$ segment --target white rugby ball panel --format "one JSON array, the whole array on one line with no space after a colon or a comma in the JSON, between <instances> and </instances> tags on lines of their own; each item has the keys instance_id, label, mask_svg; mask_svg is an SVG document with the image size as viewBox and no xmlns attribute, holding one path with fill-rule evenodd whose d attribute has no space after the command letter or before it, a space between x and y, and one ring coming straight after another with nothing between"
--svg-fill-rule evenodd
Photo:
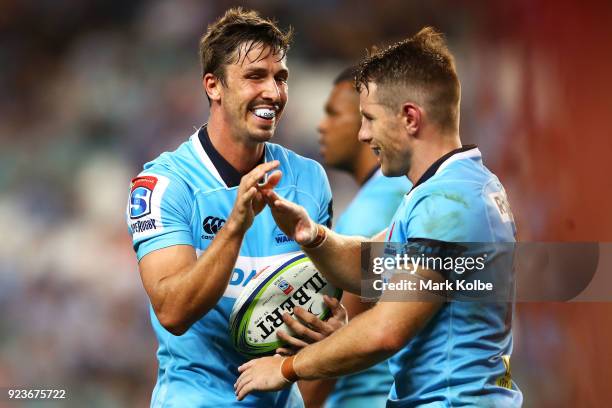
<instances>
[{"instance_id":1,"label":"white rugby ball panel","mask_svg":"<svg viewBox=\"0 0 612 408\"><path fill-rule=\"evenodd\" d=\"M284 344L276 335L278 329L292 332L283 321L282 316L285 311L293 316L293 307L298 306L302 307L316 315L322 320L326 319L330 312L323 300L323 295L339 298L342 290L337 289L327 282L321 273L317 271L310 259L303 254L299 254L275 265L270 266L249 282L235 303L230 316L230 335L235 348L241 353L251 356L259 356L269 354L273 354L276 349Z\"/></svg>"}]
</instances>

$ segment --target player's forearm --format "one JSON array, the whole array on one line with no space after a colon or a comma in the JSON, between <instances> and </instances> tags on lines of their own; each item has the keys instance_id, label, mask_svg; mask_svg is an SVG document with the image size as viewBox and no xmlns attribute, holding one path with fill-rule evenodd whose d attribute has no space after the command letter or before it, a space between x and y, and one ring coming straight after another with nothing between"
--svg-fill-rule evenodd
<instances>
[{"instance_id":1,"label":"player's forearm","mask_svg":"<svg viewBox=\"0 0 612 408\"><path fill-rule=\"evenodd\" d=\"M367 312L352 320L350 324L342 328L326 339L308 346L298 353L294 361L294 369L301 379L308 380L341 376L357 372L374 365L388 358L400 349L403 343L390 338L392 333L385 332L386 322L376 322Z\"/></svg>"},{"instance_id":2,"label":"player's forearm","mask_svg":"<svg viewBox=\"0 0 612 408\"><path fill-rule=\"evenodd\" d=\"M357 316L347 325L328 337L303 349L294 360L294 369L301 379L311 379L333 377L356 372L371 366L389 357L398 351L419 332L436 313L444 303L440 301L430 302L408 301L401 302L380 302L373 308Z\"/></svg>"},{"instance_id":3,"label":"player's forearm","mask_svg":"<svg viewBox=\"0 0 612 408\"><path fill-rule=\"evenodd\" d=\"M313 249L303 248L304 252L309 256L319 271L335 286L356 294L360 294L361 288L361 242L367 240L365 237L351 236L340 235L326 228L327 236L323 244L318 247Z\"/></svg>"},{"instance_id":4,"label":"player's forearm","mask_svg":"<svg viewBox=\"0 0 612 408\"><path fill-rule=\"evenodd\" d=\"M228 286L240 249L244 233L228 224L221 229L210 245L194 264L177 274L170 275L159 282L158 291L161 295L162 300L159 304L157 314L160 321L169 331L176 335L182 334L195 322L200 319L216 305Z\"/></svg>"}]
</instances>

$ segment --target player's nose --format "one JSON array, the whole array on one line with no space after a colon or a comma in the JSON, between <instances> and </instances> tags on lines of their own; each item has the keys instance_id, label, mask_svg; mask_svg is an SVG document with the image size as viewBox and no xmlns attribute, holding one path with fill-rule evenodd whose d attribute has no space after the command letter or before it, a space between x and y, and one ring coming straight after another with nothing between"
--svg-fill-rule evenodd
<instances>
[{"instance_id":1,"label":"player's nose","mask_svg":"<svg viewBox=\"0 0 612 408\"><path fill-rule=\"evenodd\" d=\"M319 121L319 122L316 129L320 136L321 137L325 133L327 125L325 117Z\"/></svg>"},{"instance_id":2,"label":"player's nose","mask_svg":"<svg viewBox=\"0 0 612 408\"><path fill-rule=\"evenodd\" d=\"M371 133L362 125L358 133L358 140L361 142L366 143L370 143L372 139Z\"/></svg>"},{"instance_id":3,"label":"player's nose","mask_svg":"<svg viewBox=\"0 0 612 408\"><path fill-rule=\"evenodd\" d=\"M265 81L263 90L262 91L262 97L265 99L270 100L274 102L281 102L281 91L277 83L274 78L270 78Z\"/></svg>"}]
</instances>

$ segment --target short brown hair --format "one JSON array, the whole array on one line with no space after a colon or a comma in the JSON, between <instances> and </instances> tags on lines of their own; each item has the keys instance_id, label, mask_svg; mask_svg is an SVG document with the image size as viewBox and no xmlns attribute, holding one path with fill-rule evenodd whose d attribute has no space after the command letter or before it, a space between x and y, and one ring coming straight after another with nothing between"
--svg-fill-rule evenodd
<instances>
[{"instance_id":1,"label":"short brown hair","mask_svg":"<svg viewBox=\"0 0 612 408\"><path fill-rule=\"evenodd\" d=\"M212 73L225 85L225 65L239 61L245 56L240 54L240 48L242 44L249 44L245 55L256 46L263 45L269 48L271 55L280 54L280 60L284 57L289 48L293 32L291 28L284 32L279 29L274 21L262 17L255 11L246 11L240 7L229 9L221 18L209 25L205 34L201 37L199 45L199 52L203 78L206 73ZM266 58L268 54L257 57Z\"/></svg>"},{"instance_id":2,"label":"short brown hair","mask_svg":"<svg viewBox=\"0 0 612 408\"><path fill-rule=\"evenodd\" d=\"M459 115L460 85L455 66L454 59L448 48L443 35L431 27L425 27L414 36L394 44L365 58L358 67L355 83L358 91L364 87L368 91L368 82L377 83L381 97L381 102L391 108L398 108L405 101L406 93L397 87L403 87L409 91L414 91L414 95L421 95L420 101L433 121L444 129L455 129L458 125Z\"/></svg>"}]
</instances>

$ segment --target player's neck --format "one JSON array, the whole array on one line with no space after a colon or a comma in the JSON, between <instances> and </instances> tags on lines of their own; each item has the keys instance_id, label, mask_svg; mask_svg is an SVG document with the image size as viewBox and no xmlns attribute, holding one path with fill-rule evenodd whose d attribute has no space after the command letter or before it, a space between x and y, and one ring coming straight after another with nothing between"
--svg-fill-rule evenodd
<instances>
[{"instance_id":1,"label":"player's neck","mask_svg":"<svg viewBox=\"0 0 612 408\"><path fill-rule=\"evenodd\" d=\"M367 145L363 144L359 150L351 173L352 176L359 186L363 185L371 175L374 168L378 167L378 165L376 157L371 150Z\"/></svg>"},{"instance_id":2,"label":"player's neck","mask_svg":"<svg viewBox=\"0 0 612 408\"><path fill-rule=\"evenodd\" d=\"M446 154L461 147L461 143L458 133L451 135L436 135L421 142L413 151L411 167L407 175L410 181L415 185L426 171L439 159Z\"/></svg>"},{"instance_id":3,"label":"player's neck","mask_svg":"<svg viewBox=\"0 0 612 408\"><path fill-rule=\"evenodd\" d=\"M213 146L224 159L241 174L245 174L252 170L260 161L264 151L264 143L245 143L241 141L233 135L231 130L228 126L213 119L212 114L207 126L207 128L210 139Z\"/></svg>"}]
</instances>

